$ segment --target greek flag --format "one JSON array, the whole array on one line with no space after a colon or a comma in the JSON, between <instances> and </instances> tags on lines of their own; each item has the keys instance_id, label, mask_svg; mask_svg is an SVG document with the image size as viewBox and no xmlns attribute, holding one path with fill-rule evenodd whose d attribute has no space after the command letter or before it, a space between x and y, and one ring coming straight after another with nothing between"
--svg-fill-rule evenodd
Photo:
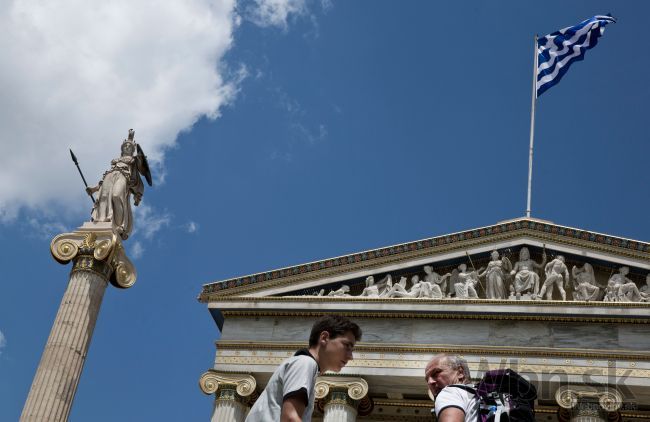
<instances>
[{"instance_id":1,"label":"greek flag","mask_svg":"<svg viewBox=\"0 0 650 422\"><path fill-rule=\"evenodd\" d=\"M568 27L538 39L537 46L538 61L537 70L536 95L538 97L547 90L558 83L573 62L583 60L586 50L593 48L597 44L598 38L603 34L606 24L617 22L614 18L608 15L597 15L572 27Z\"/></svg>"}]
</instances>

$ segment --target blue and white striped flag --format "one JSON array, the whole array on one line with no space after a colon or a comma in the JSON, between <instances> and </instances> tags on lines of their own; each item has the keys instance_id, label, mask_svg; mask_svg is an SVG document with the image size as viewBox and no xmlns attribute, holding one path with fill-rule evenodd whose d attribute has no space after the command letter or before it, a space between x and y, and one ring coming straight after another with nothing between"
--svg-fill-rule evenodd
<instances>
[{"instance_id":1,"label":"blue and white striped flag","mask_svg":"<svg viewBox=\"0 0 650 422\"><path fill-rule=\"evenodd\" d=\"M538 39L537 46L538 57L536 91L537 97L553 86L558 83L573 62L583 60L586 50L593 48L604 31L604 27L609 23L616 23L615 19L608 15L597 15L572 27L568 27Z\"/></svg>"}]
</instances>

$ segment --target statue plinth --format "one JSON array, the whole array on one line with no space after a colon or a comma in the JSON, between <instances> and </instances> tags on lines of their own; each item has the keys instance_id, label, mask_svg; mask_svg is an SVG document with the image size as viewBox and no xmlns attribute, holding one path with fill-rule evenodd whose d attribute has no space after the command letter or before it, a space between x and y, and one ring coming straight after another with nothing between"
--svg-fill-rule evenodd
<instances>
[{"instance_id":1,"label":"statue plinth","mask_svg":"<svg viewBox=\"0 0 650 422\"><path fill-rule=\"evenodd\" d=\"M86 223L75 231L58 235L51 242L50 250L55 260L62 264L73 263L68 286L62 300L24 407L20 420L26 422L67 421L86 357L106 287L110 283L119 288L129 288L136 282L136 270L126 255L121 238L113 229L112 223L107 223Z\"/></svg>"}]
</instances>

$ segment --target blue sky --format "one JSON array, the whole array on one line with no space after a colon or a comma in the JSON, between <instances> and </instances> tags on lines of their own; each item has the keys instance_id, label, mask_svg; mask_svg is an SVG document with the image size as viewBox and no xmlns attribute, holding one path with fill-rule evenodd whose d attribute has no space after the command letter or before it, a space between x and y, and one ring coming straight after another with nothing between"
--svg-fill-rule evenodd
<instances>
[{"instance_id":1,"label":"blue sky","mask_svg":"<svg viewBox=\"0 0 650 422\"><path fill-rule=\"evenodd\" d=\"M267 0L211 3L200 0L156 8L145 2L110 2L100 14L64 0L54 11L38 4L9 2L0 7L0 19L10 35L0 43L12 51L0 61L0 84L5 92L0 139L5 151L0 161L0 233L4 274L0 299L0 420L18 420L71 270L54 262L48 250L52 235L80 226L91 209L66 148L73 147L88 180L95 183L115 156L130 126L152 160L155 188L148 188L136 215L136 231L126 244L138 270L138 282L129 291L107 290L70 419L74 421L209 420L212 400L198 390L198 377L212 365L218 331L205 306L195 300L203 283L495 223L525 214L534 33L543 35L610 11L617 19L583 61L575 64L560 83L537 101L532 216L560 224L646 241L650 240L648 184L648 121L650 50L645 29L650 3L639 1L550 1L543 4L514 1L431 2Z\"/></svg>"}]
</instances>

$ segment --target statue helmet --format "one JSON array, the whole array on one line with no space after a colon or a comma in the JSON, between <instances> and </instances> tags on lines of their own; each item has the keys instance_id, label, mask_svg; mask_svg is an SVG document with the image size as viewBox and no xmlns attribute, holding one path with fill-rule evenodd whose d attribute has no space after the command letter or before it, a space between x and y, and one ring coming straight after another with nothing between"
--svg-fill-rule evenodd
<instances>
[{"instance_id":1,"label":"statue helmet","mask_svg":"<svg viewBox=\"0 0 650 422\"><path fill-rule=\"evenodd\" d=\"M126 145L130 145L132 148L132 152L136 152L136 144L134 140L134 137L135 133L133 129L129 129L128 136L128 138L123 141L121 149L123 152Z\"/></svg>"}]
</instances>

